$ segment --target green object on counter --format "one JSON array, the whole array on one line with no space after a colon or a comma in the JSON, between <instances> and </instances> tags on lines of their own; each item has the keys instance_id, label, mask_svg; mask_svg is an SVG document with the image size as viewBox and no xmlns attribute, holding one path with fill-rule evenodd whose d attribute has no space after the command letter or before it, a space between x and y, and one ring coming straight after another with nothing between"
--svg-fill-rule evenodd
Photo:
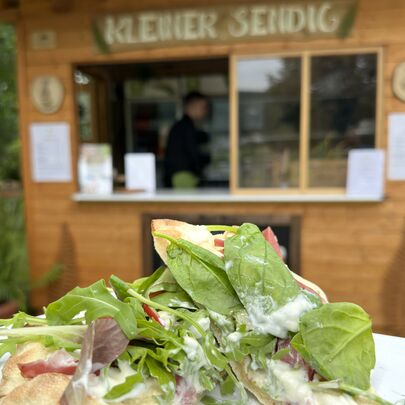
<instances>
[{"instance_id":1,"label":"green object on counter","mask_svg":"<svg viewBox=\"0 0 405 405\"><path fill-rule=\"evenodd\" d=\"M176 188L180 188L187 189L196 188L198 184L199 180L192 172L185 171L181 171L173 175L172 178L173 187Z\"/></svg>"}]
</instances>

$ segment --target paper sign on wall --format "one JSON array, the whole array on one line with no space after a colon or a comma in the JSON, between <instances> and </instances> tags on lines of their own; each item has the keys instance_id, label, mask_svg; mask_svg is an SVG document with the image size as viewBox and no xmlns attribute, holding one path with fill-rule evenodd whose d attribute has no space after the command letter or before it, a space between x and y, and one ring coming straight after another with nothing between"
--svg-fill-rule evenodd
<instances>
[{"instance_id":1,"label":"paper sign on wall","mask_svg":"<svg viewBox=\"0 0 405 405\"><path fill-rule=\"evenodd\" d=\"M384 159L385 155L383 150L373 149L357 149L349 151L347 178L347 187L346 191L348 195L357 196L367 196L381 198L384 194Z\"/></svg>"},{"instance_id":2,"label":"paper sign on wall","mask_svg":"<svg viewBox=\"0 0 405 405\"><path fill-rule=\"evenodd\" d=\"M113 168L111 150L110 144L82 144L80 148L80 153L78 165L78 172L80 191L84 193L97 194L110 194L113 190Z\"/></svg>"},{"instance_id":3,"label":"paper sign on wall","mask_svg":"<svg viewBox=\"0 0 405 405\"><path fill-rule=\"evenodd\" d=\"M72 180L71 165L71 158L69 126L67 123L35 123L30 126L31 165L32 167L32 179L37 182L69 182Z\"/></svg>"},{"instance_id":4,"label":"paper sign on wall","mask_svg":"<svg viewBox=\"0 0 405 405\"><path fill-rule=\"evenodd\" d=\"M126 188L132 190L143 190L151 192L156 190L155 155L152 153L129 153L125 155L125 174Z\"/></svg>"},{"instance_id":5,"label":"paper sign on wall","mask_svg":"<svg viewBox=\"0 0 405 405\"><path fill-rule=\"evenodd\" d=\"M405 113L394 113L389 115L388 138L388 180L405 180Z\"/></svg>"}]
</instances>

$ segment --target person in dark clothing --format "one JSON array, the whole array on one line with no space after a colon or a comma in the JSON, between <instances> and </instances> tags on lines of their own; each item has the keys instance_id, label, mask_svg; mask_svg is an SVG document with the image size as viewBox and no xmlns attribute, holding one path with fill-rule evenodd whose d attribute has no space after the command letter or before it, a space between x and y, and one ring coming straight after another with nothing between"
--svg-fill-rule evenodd
<instances>
[{"instance_id":1,"label":"person in dark clothing","mask_svg":"<svg viewBox=\"0 0 405 405\"><path fill-rule=\"evenodd\" d=\"M173 179L176 174L184 173L195 179L196 185L200 183L202 174L204 167L209 161L209 156L202 151L202 145L207 142L209 138L208 134L196 128L195 123L202 120L207 116L208 110L208 98L199 92L191 92L184 97L183 104L183 109L184 113L181 119L174 124L169 132L165 157L164 183L165 187L171 187L175 186Z\"/></svg>"}]
</instances>

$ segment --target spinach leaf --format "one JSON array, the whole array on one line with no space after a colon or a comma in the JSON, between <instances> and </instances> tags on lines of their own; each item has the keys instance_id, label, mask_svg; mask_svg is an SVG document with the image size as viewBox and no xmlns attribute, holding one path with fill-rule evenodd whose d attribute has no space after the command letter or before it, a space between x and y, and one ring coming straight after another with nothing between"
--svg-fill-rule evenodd
<instances>
[{"instance_id":1,"label":"spinach leaf","mask_svg":"<svg viewBox=\"0 0 405 405\"><path fill-rule=\"evenodd\" d=\"M179 288L179 292L165 292L158 295L154 296L151 300L160 304L173 308L183 308L191 310L196 310L197 308L191 299L184 290Z\"/></svg>"},{"instance_id":2,"label":"spinach leaf","mask_svg":"<svg viewBox=\"0 0 405 405\"><path fill-rule=\"evenodd\" d=\"M330 303L308 312L301 317L300 326L300 334L292 340L292 345L310 364L320 375L329 380L340 380L349 385L365 390L370 387L370 373L375 365L375 351L370 318L362 308L352 303Z\"/></svg>"},{"instance_id":3,"label":"spinach leaf","mask_svg":"<svg viewBox=\"0 0 405 405\"><path fill-rule=\"evenodd\" d=\"M325 390L328 391L332 390L336 390L345 392L353 396L365 399L365 402L369 403L369 402L382 405L394 405L375 394L370 390L365 391L360 389L341 382L342 381L334 380L335 381L317 382L311 382L311 389L321 391ZM400 405L404 401L401 401L394 404Z\"/></svg>"},{"instance_id":4,"label":"spinach leaf","mask_svg":"<svg viewBox=\"0 0 405 405\"><path fill-rule=\"evenodd\" d=\"M48 305L45 314L49 325L67 324L71 323L74 317L82 311L85 311L85 317L87 324L94 320L103 317L111 317L115 319L125 334L130 339L135 338L137 334L136 319L134 310L130 304L122 302L114 297L108 290L103 279L85 288L76 287L58 300Z\"/></svg>"},{"instance_id":5,"label":"spinach leaf","mask_svg":"<svg viewBox=\"0 0 405 405\"><path fill-rule=\"evenodd\" d=\"M207 250L187 241L179 239L172 241L167 250L168 256L168 266L173 276L177 282L188 294L193 300L209 309L222 314L226 314L240 307L240 302L228 279L226 274L223 269L224 264L220 258Z\"/></svg>"},{"instance_id":6,"label":"spinach leaf","mask_svg":"<svg viewBox=\"0 0 405 405\"><path fill-rule=\"evenodd\" d=\"M300 294L300 289L287 267L270 244L265 239L257 226L248 223L242 225L234 236L225 240L224 248L225 264L225 269L230 282L238 295L248 314L252 324L259 332L275 334L280 337L285 337L286 331L278 333L272 330L272 326L268 320L268 315L279 308L285 305ZM308 299L308 305L313 305Z\"/></svg>"}]
</instances>

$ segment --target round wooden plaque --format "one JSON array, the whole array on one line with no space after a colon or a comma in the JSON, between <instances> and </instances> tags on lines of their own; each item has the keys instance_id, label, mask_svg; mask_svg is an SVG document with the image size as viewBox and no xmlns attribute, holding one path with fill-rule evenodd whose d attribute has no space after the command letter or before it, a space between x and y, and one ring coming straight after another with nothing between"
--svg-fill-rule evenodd
<instances>
[{"instance_id":1,"label":"round wooden plaque","mask_svg":"<svg viewBox=\"0 0 405 405\"><path fill-rule=\"evenodd\" d=\"M64 88L62 83L60 79L54 76L50 75L37 76L32 82L31 87L31 96L32 102L36 109L40 112L44 114L51 114L57 112L61 106L63 102L64 96Z\"/></svg>"}]
</instances>

